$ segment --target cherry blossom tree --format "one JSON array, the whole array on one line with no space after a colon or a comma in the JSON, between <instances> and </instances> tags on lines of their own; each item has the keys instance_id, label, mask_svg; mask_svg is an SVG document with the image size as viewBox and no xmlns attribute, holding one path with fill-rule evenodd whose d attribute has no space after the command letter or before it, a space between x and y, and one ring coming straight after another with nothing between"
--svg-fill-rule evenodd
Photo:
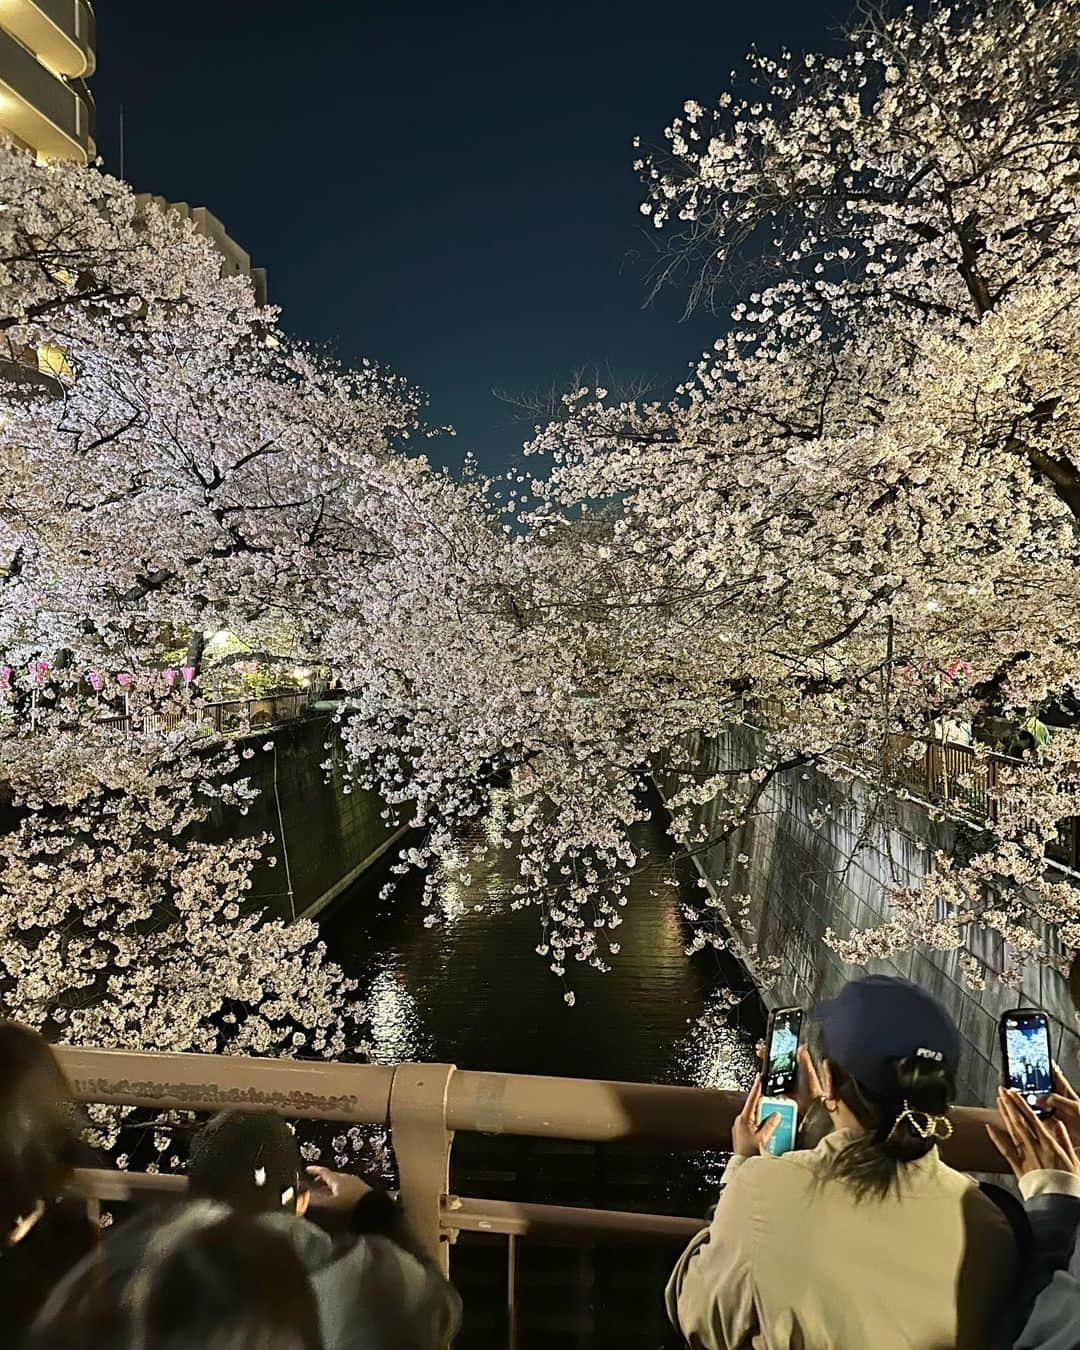
<instances>
[{"instance_id":1,"label":"cherry blossom tree","mask_svg":"<svg viewBox=\"0 0 1080 1350\"><path fill-rule=\"evenodd\" d=\"M288 340L242 279L222 279L218 257L181 217L139 205L128 187L91 168L41 164L13 147L0 145L0 326L6 346L0 374L0 766L0 995L6 1012L67 1040L110 1046L336 1055L359 1046L360 1007L340 969L326 960L313 924L273 922L250 894L252 867L266 844L243 826L252 788L238 771L250 748L216 743L196 714L213 680L161 669L165 649L206 629L230 628L249 645L286 659L316 654L338 574L350 577L403 542L386 538L380 523L386 499L410 493L427 468L395 452L418 429L419 395L374 364L348 373ZM204 827L213 806L232 814L234 838L214 843ZM130 726L111 716L119 692L137 715Z\"/></svg>"},{"instance_id":2,"label":"cherry blossom tree","mask_svg":"<svg viewBox=\"0 0 1080 1350\"><path fill-rule=\"evenodd\" d=\"M257 648L290 654L319 637L304 631L306 615L319 610L307 597L332 585L335 571L360 569L388 549L378 525L383 495L408 488L416 469L394 452L417 432L421 398L402 381L372 364L349 372L288 340L242 278L223 278L214 249L176 214L139 204L125 184L71 164L42 167L10 147L0 154L0 192L8 206L0 223L0 293L9 395L0 442L2 595L0 643L12 664L65 650L90 663L131 669L155 653L165 632L232 628ZM26 356L54 352L56 371L26 373Z\"/></svg>"},{"instance_id":3,"label":"cherry blossom tree","mask_svg":"<svg viewBox=\"0 0 1080 1350\"><path fill-rule=\"evenodd\" d=\"M294 343L180 220L137 206L125 187L89 169L36 167L15 151L0 151L0 289L10 358L0 450L0 645L14 670L68 671L87 709L89 672L154 672L175 636L227 628L257 652L333 668L348 692L327 747L425 834L399 865L429 867L429 893L460 859L458 837L486 814L491 847L513 845L520 869L513 903L538 907L541 954L569 985L573 961L604 967L616 955L629 874L649 864L634 842L656 763L665 761L674 835L693 850L732 836L785 773L863 776L883 813L936 726L993 714L1028 717L1076 689L1080 229L1075 5L1008 1L864 20L840 55L749 59L748 82L709 110L691 101L668 130L666 149L640 155L648 216L674 239L665 277L691 269L694 300L732 298L732 324L670 402L578 389L530 447L548 461L518 483L502 516L484 479L452 480L409 451L422 433L420 396L378 366L348 373ZM919 941L959 948L973 923L1000 929L1021 957L1032 950L1031 909L1077 940L1073 893L1045 873L1042 850L1060 818L1076 811L1073 732L1002 772L972 860L941 860L917 895L900 891L887 929L835 939L857 960ZM122 832L133 815L201 810L202 795L165 786L196 759L161 736L138 751L139 780L113 784L111 767L65 806L56 773L2 855L23 900L60 837L83 873L99 875L79 846L88 802ZM174 857L161 838L126 850L151 859L149 886L168 918L161 952L174 951L189 896L200 913L223 916L239 903L251 842ZM26 746L49 740L61 762L70 750L32 678L14 693L4 778L28 774ZM193 1007L184 1035L278 1046L278 1017L251 1009L228 1031ZM750 716L760 729L752 759L716 756L726 729ZM280 990L239 976L239 953L216 931L224 989ZM97 1036L125 1013L76 1010L53 972L60 1010ZM81 943L99 905L76 880L65 901ZM736 855L720 886L736 919L742 910ZM725 940L703 902L699 942ZM307 1030L329 1048L336 1035L326 1020ZM105 918L130 938L142 917ZM56 354L26 377L26 352ZM263 970L258 925L243 939ZM133 811L112 810L115 788Z\"/></svg>"},{"instance_id":4,"label":"cherry blossom tree","mask_svg":"<svg viewBox=\"0 0 1080 1350\"><path fill-rule=\"evenodd\" d=\"M691 271L695 302L733 295L732 325L670 403L634 403L578 394L533 443L553 459L530 519L535 534L572 540L573 565L561 568L557 603L583 622L602 614L607 640L590 683L632 722L638 748L655 752L778 708L752 762L712 765L699 754L673 757L675 830L705 848L697 807L719 801L711 829L723 837L759 805L764 784L799 767L868 778L881 811L942 719L1032 713L1076 688L1078 450L1080 108L1074 74L1079 19L1072 4L1010 1L867 18L837 56L750 56L747 81L708 110L692 101L668 129L666 149L641 156L646 216L674 233L663 277ZM1047 874L1042 854L1058 820L1076 811L1074 733L1001 776L982 849L966 867L938 857L935 876L916 894L898 891L895 923L843 941L844 955L861 961L919 941L956 949L973 923L999 928L1021 958L1031 950L1030 911L1061 923L1065 941L1075 943L1076 894Z\"/></svg>"}]
</instances>

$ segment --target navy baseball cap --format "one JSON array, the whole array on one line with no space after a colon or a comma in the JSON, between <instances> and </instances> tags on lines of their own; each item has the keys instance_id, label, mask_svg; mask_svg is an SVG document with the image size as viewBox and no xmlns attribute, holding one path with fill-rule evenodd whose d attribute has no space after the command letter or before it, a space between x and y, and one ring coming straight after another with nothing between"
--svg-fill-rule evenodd
<instances>
[{"instance_id":1,"label":"navy baseball cap","mask_svg":"<svg viewBox=\"0 0 1080 1350\"><path fill-rule=\"evenodd\" d=\"M825 1056L847 1072L874 1095L888 1097L896 1086L895 1063L925 1049L956 1073L960 1057L960 1036L956 1024L942 1004L924 989L904 979L880 975L873 975L848 983L835 998L820 1005L813 1013L820 1026Z\"/></svg>"}]
</instances>

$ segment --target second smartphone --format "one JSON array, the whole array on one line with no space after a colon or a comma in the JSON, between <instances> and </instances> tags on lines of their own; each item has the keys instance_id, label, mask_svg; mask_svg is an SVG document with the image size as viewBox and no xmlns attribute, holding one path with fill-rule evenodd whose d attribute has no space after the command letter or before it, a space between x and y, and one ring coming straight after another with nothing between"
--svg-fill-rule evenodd
<instances>
[{"instance_id":1,"label":"second smartphone","mask_svg":"<svg viewBox=\"0 0 1080 1350\"><path fill-rule=\"evenodd\" d=\"M1003 1071L1003 1086L1021 1096L1043 1119L1053 1113L1037 1105L1041 1099L1053 1090L1053 1071L1048 1016L1040 1010L1031 1008L1019 1008L1005 1013L1000 1020L1000 1031Z\"/></svg>"},{"instance_id":2,"label":"second smartphone","mask_svg":"<svg viewBox=\"0 0 1080 1350\"><path fill-rule=\"evenodd\" d=\"M776 1114L780 1122L765 1147L770 1154L781 1155L792 1150L796 1144L798 1121L796 1102L791 1098L797 1088L798 1074L797 1056L804 1014L801 1008L791 1007L776 1010L770 1014L767 1027L762 1079L763 1095L758 1106L758 1122Z\"/></svg>"}]
</instances>

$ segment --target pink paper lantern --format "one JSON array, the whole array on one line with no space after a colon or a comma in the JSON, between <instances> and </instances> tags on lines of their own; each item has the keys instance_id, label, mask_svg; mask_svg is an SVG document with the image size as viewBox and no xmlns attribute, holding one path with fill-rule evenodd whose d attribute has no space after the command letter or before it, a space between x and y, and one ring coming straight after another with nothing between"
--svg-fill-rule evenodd
<instances>
[{"instance_id":1,"label":"pink paper lantern","mask_svg":"<svg viewBox=\"0 0 1080 1350\"><path fill-rule=\"evenodd\" d=\"M166 686L173 687L176 682L178 672L172 668L163 672L163 679Z\"/></svg>"},{"instance_id":2,"label":"pink paper lantern","mask_svg":"<svg viewBox=\"0 0 1080 1350\"><path fill-rule=\"evenodd\" d=\"M116 678L118 683L121 687L127 689L133 684L133 678L132 674L126 672L122 672L117 674Z\"/></svg>"},{"instance_id":3,"label":"pink paper lantern","mask_svg":"<svg viewBox=\"0 0 1080 1350\"><path fill-rule=\"evenodd\" d=\"M196 674L196 670L194 667L186 666L181 668L181 672L185 685L190 685Z\"/></svg>"},{"instance_id":4,"label":"pink paper lantern","mask_svg":"<svg viewBox=\"0 0 1080 1350\"><path fill-rule=\"evenodd\" d=\"M103 687L104 683L103 677L96 671L90 671L87 675L88 681L96 693L100 693Z\"/></svg>"}]
</instances>

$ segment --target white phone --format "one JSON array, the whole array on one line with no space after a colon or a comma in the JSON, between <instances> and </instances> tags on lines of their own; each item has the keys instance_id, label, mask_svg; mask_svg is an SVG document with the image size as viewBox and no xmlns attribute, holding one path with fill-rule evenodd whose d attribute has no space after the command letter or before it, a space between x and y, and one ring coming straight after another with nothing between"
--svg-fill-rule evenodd
<instances>
[{"instance_id":1,"label":"white phone","mask_svg":"<svg viewBox=\"0 0 1080 1350\"><path fill-rule=\"evenodd\" d=\"M796 1102L788 1098L778 1097L761 1097L758 1107L758 1124L773 1115L780 1115L780 1120L765 1147L765 1151L774 1156L781 1156L795 1148L797 1132L798 1110Z\"/></svg>"}]
</instances>

